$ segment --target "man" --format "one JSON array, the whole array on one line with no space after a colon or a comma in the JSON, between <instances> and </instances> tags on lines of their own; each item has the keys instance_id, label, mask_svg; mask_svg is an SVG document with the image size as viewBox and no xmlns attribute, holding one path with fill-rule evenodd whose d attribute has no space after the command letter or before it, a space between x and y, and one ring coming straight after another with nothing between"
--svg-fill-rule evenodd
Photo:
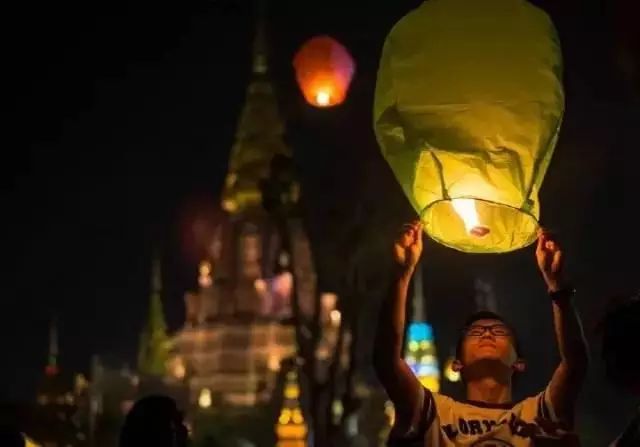
<instances>
[{"instance_id":1,"label":"man","mask_svg":"<svg viewBox=\"0 0 640 447\"><path fill-rule=\"evenodd\" d=\"M636 353L640 344L640 333L638 329L640 325L640 292L633 295L614 298L610 303L610 307L599 327L602 337L602 358L604 362L606 377L614 385L632 395L640 397L640 358ZM630 447L640 445L640 406L635 415L624 431L610 447Z\"/></svg>"},{"instance_id":2,"label":"man","mask_svg":"<svg viewBox=\"0 0 640 447\"><path fill-rule=\"evenodd\" d=\"M555 329L561 360L545 390L538 395L516 403L512 402L512 383L514 374L522 372L525 367L524 360L518 357L517 342L512 328L499 316L491 313L480 313L468 319L462 333L454 368L461 373L466 389L467 402L459 402L423 388L403 359L402 346L405 329L405 314L406 298L411 278L422 251L422 225L417 222L406 227L402 235L394 244L395 271L389 295L384 301L381 309L374 351L374 367L396 410L396 421L390 435L390 445L451 446L511 446L516 447L548 445L553 436L549 436L548 431L560 425L569 429L573 425L574 406L586 372L588 360L586 344L580 322L572 303L573 290L567 287L562 275L563 258L559 244L548 233L540 232L536 253L537 262L548 289L553 309ZM575 445L576 439L565 438L554 445Z\"/></svg>"}]
</instances>

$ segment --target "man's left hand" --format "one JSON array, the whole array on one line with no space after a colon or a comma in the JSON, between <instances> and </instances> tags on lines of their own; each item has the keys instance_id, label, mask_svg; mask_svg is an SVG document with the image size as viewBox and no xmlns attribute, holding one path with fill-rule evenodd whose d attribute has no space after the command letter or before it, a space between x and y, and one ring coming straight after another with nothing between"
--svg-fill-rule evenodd
<instances>
[{"instance_id":1,"label":"man's left hand","mask_svg":"<svg viewBox=\"0 0 640 447\"><path fill-rule=\"evenodd\" d=\"M538 266L550 292L554 292L559 290L564 286L562 274L564 260L562 248L555 237L548 231L541 229L538 234L538 239L536 251L536 258Z\"/></svg>"}]
</instances>

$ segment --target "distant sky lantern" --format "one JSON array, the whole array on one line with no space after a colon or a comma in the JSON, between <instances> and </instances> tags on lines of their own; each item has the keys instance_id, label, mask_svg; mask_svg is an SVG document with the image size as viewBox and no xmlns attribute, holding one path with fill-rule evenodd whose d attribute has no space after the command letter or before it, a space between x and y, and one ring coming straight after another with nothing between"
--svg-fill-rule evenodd
<instances>
[{"instance_id":1,"label":"distant sky lantern","mask_svg":"<svg viewBox=\"0 0 640 447\"><path fill-rule=\"evenodd\" d=\"M329 107L341 104L346 98L347 92L355 70L355 65L351 56L344 46L329 36L317 36L306 42L295 55L293 63L298 84L307 102L315 107Z\"/></svg>"},{"instance_id":2,"label":"distant sky lantern","mask_svg":"<svg viewBox=\"0 0 640 447\"><path fill-rule=\"evenodd\" d=\"M374 127L382 152L411 203L418 213L428 234L438 242L464 252L487 253L508 252L526 246L535 240L539 217L538 194L556 143L564 110L561 50L553 24L544 12L523 0L459 0L455 1L425 2L398 22L387 37L379 64L374 107Z\"/></svg>"}]
</instances>

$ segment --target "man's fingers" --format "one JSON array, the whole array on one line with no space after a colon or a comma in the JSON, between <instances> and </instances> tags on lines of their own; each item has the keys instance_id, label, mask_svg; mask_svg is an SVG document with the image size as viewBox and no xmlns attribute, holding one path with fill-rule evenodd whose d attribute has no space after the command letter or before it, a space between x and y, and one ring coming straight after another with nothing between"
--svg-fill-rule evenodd
<instances>
[{"instance_id":1,"label":"man's fingers","mask_svg":"<svg viewBox=\"0 0 640 447\"><path fill-rule=\"evenodd\" d=\"M553 256L553 263L556 265L560 265L560 264L562 260L562 251L559 250L555 252Z\"/></svg>"},{"instance_id":2,"label":"man's fingers","mask_svg":"<svg viewBox=\"0 0 640 447\"><path fill-rule=\"evenodd\" d=\"M408 223L403 224L402 228L401 233L398 238L398 241L406 245L408 245L415 241L418 235L420 235L422 230L422 223L418 220Z\"/></svg>"},{"instance_id":3,"label":"man's fingers","mask_svg":"<svg viewBox=\"0 0 640 447\"><path fill-rule=\"evenodd\" d=\"M417 238L421 236L422 232L422 226L421 222L418 222L413 225L413 234L415 238Z\"/></svg>"},{"instance_id":4,"label":"man's fingers","mask_svg":"<svg viewBox=\"0 0 640 447\"><path fill-rule=\"evenodd\" d=\"M558 242L557 234L554 232L550 230L544 229L541 234L542 234L546 242L547 241L552 241L556 243Z\"/></svg>"},{"instance_id":5,"label":"man's fingers","mask_svg":"<svg viewBox=\"0 0 640 447\"><path fill-rule=\"evenodd\" d=\"M413 235L414 239L414 243L420 246L422 245L422 240L423 236L422 231L422 223L418 221L415 225L414 228L414 233Z\"/></svg>"},{"instance_id":6,"label":"man's fingers","mask_svg":"<svg viewBox=\"0 0 640 447\"><path fill-rule=\"evenodd\" d=\"M545 240L544 233L541 229L538 233L537 246L537 251L543 251L544 249Z\"/></svg>"},{"instance_id":7,"label":"man's fingers","mask_svg":"<svg viewBox=\"0 0 640 447\"><path fill-rule=\"evenodd\" d=\"M538 236L537 251L550 251L554 252L560 249L560 246L557 239L555 233L541 227L538 231Z\"/></svg>"},{"instance_id":8,"label":"man's fingers","mask_svg":"<svg viewBox=\"0 0 640 447\"><path fill-rule=\"evenodd\" d=\"M413 231L413 227L409 224L404 224L400 232L400 235L403 236L407 234L411 234Z\"/></svg>"}]
</instances>

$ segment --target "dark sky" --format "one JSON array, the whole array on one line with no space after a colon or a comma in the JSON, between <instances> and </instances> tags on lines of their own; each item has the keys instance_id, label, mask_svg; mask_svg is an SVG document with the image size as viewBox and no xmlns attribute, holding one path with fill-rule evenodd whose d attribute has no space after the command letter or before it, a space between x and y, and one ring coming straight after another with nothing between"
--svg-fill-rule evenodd
<instances>
[{"instance_id":1,"label":"dark sky","mask_svg":"<svg viewBox=\"0 0 640 447\"><path fill-rule=\"evenodd\" d=\"M3 165L3 264L9 273L3 276L2 295L8 309L2 312L2 327L12 344L12 360L2 372L2 383L16 383L11 391L24 398L33 393L32 386L45 358L47 325L53 311L60 316L61 362L67 370L86 369L91 353L112 353L122 358L134 358L137 334L146 304L150 250L158 241L165 254L169 308L181 312L181 292L188 284L193 258L178 250L196 217L210 217L222 179L248 75L252 26L249 8L228 2L184 6L111 2L99 8L88 7L86 1L17 11L14 17L19 24L12 56L15 80L17 124L14 151ZM169 312L172 324L180 323L181 316Z\"/></svg>"},{"instance_id":2,"label":"dark sky","mask_svg":"<svg viewBox=\"0 0 640 447\"><path fill-rule=\"evenodd\" d=\"M59 316L63 370L86 370L93 352L133 360L147 300L150 252L159 243L164 253L166 305L170 327L177 328L182 321L182 292L193 284L198 245L191 229L201 220L205 232L215 221L217 200L249 72L252 14L249 1L212 0L205 2L176 2L171 7L155 2L61 2L14 6L6 15L12 24L5 66L12 81L4 81L15 103L0 170L2 216L0 256L2 266L0 328L7 351L0 374L2 389L13 398L31 399L46 356L48 322L53 312ZM632 1L535 1L552 15L562 39L566 68L567 113L558 148L542 190L543 222L561 232L570 254L569 267L585 294L580 304L588 319L594 317L608 291L638 286L638 232L633 195L639 192L636 169L640 160L636 132L640 118L634 80L625 76L623 49L631 33ZM312 219L311 232L320 240L322 221L334 218L361 194L368 203L376 203L376 194L399 193L378 153L370 127L375 69L384 36L395 21L420 1L349 2L277 1L271 9L272 70L292 132L304 130L305 116L293 82L290 60L299 43L318 33L330 33L349 47L359 67L346 108L350 118L342 123L329 119L325 148L317 143L295 148ZM547 308L527 251L498 258L468 258L428 243L434 255L425 261L432 281L427 293L453 295L451 270L462 266L493 281L510 317L521 325L527 341L551 347L538 351L541 363L553 345ZM444 326L455 320L448 317L456 301L436 301L431 307ZM596 406L612 405L605 391ZM602 389L594 372L593 389ZM350 188L350 181L371 187Z\"/></svg>"}]
</instances>

